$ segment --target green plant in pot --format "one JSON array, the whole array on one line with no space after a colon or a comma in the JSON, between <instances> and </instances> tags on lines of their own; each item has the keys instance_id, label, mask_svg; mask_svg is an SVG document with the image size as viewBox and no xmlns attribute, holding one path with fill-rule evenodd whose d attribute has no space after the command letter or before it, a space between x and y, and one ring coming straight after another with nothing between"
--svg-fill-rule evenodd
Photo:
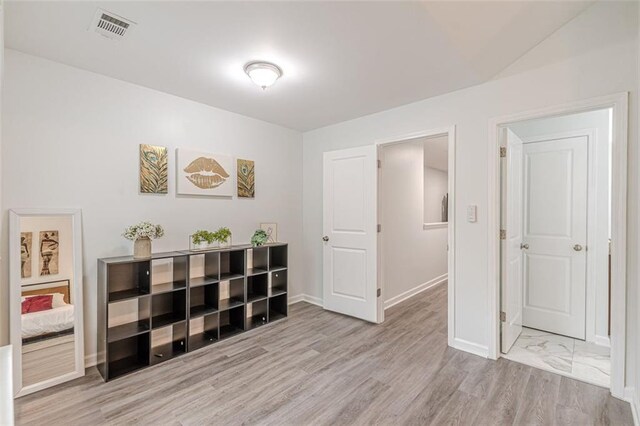
<instances>
[{"instance_id":1,"label":"green plant in pot","mask_svg":"<svg viewBox=\"0 0 640 426\"><path fill-rule=\"evenodd\" d=\"M232 233L228 227L222 227L213 233L215 241L217 241L220 245L220 247L230 247L231 245L231 241Z\"/></svg>"},{"instance_id":2,"label":"green plant in pot","mask_svg":"<svg viewBox=\"0 0 640 426\"><path fill-rule=\"evenodd\" d=\"M190 235L190 245L192 250L202 250L212 248L215 241L216 241L214 233L204 230L199 230Z\"/></svg>"},{"instance_id":3,"label":"green plant in pot","mask_svg":"<svg viewBox=\"0 0 640 426\"><path fill-rule=\"evenodd\" d=\"M255 247L261 246L265 244L268 240L268 235L265 230L259 229L254 232L254 233L251 239L251 244Z\"/></svg>"}]
</instances>

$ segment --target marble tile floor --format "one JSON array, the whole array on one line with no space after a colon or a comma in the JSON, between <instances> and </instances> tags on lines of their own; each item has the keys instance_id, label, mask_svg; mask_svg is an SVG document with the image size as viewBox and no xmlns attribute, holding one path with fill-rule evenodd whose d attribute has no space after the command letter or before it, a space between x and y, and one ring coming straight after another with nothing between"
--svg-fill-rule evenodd
<instances>
[{"instance_id":1,"label":"marble tile floor","mask_svg":"<svg viewBox=\"0 0 640 426\"><path fill-rule=\"evenodd\" d=\"M608 388L610 387L610 349L605 347L564 336L527 328L523 328L523 332L508 353L502 355L507 359L544 370L552 372L592 384Z\"/></svg>"}]
</instances>

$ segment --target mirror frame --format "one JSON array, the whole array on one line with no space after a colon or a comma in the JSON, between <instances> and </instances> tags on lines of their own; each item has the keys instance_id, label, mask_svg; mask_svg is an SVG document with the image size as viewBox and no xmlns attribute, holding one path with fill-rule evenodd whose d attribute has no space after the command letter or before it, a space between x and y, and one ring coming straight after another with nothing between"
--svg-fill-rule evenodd
<instances>
[{"instance_id":1,"label":"mirror frame","mask_svg":"<svg viewBox=\"0 0 640 426\"><path fill-rule=\"evenodd\" d=\"M81 209L46 209L9 209L9 243L10 339L13 349L13 364L14 396L18 397L33 393L43 389L51 387L85 375L84 342L83 281L82 240ZM20 246L20 218L24 216L36 217L67 216L72 219L73 239L73 282L72 297L76 302L74 309L74 330L75 370L28 386L22 386L22 360L21 301L21 262L19 250L10 248Z\"/></svg>"}]
</instances>

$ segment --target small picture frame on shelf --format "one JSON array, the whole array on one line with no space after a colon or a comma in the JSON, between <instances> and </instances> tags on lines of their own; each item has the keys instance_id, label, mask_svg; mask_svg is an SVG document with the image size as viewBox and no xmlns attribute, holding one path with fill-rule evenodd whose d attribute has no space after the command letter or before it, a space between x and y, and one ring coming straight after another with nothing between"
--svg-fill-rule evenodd
<instances>
[{"instance_id":1,"label":"small picture frame on shelf","mask_svg":"<svg viewBox=\"0 0 640 426\"><path fill-rule=\"evenodd\" d=\"M278 241L277 236L277 223L261 223L260 225L260 229L264 230L267 234L268 237L267 244L272 243L274 243Z\"/></svg>"}]
</instances>

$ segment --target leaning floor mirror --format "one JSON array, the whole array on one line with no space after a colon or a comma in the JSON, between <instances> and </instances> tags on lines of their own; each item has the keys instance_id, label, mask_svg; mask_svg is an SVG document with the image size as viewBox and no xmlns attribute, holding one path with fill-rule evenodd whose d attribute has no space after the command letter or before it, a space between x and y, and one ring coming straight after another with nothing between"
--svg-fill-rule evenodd
<instances>
[{"instance_id":1,"label":"leaning floor mirror","mask_svg":"<svg viewBox=\"0 0 640 426\"><path fill-rule=\"evenodd\" d=\"M81 211L76 209L12 209L10 213L9 229L10 319L11 342L14 352L14 387L16 396L26 395L84 375L84 362L81 224Z\"/></svg>"}]
</instances>

